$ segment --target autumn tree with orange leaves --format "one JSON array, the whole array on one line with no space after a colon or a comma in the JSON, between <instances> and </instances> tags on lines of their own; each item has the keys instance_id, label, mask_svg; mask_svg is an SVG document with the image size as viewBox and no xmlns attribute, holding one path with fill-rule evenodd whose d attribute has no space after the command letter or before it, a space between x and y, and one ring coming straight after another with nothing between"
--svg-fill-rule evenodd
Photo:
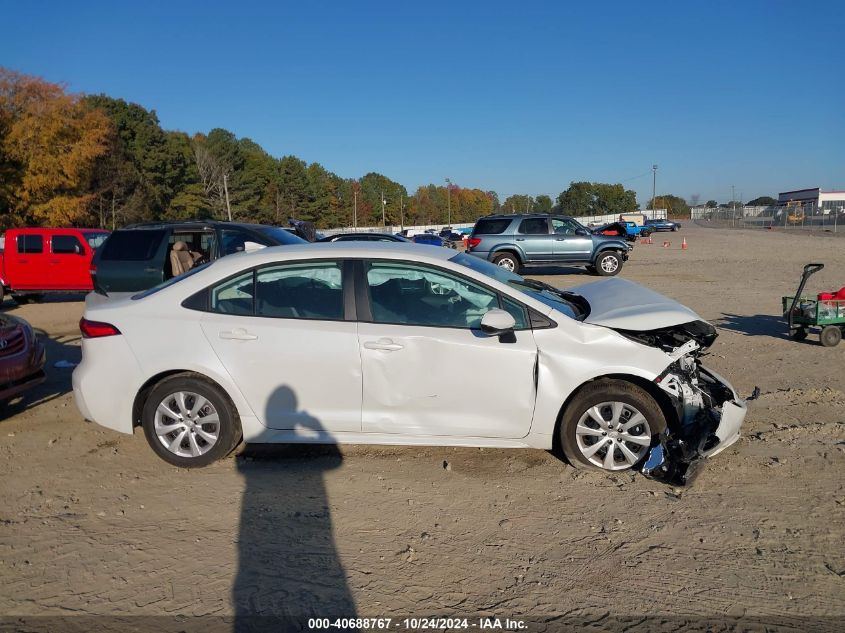
<instances>
[{"instance_id":1,"label":"autumn tree with orange leaves","mask_svg":"<svg viewBox=\"0 0 845 633\"><path fill-rule=\"evenodd\" d=\"M0 68L0 179L4 180L0 194L0 209L5 209L7 217L1 219L4 225L19 225L31 223L59 226L90 223L92 203L95 197L90 186L95 160L107 151L109 137L112 132L111 123L102 111L86 107L79 96L66 93L62 86L34 77Z\"/></svg>"}]
</instances>

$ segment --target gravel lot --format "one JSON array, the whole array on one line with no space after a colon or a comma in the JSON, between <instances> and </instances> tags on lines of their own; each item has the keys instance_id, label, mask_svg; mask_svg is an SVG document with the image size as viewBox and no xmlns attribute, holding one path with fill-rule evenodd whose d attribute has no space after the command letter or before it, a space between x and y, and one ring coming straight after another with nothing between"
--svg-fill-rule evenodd
<instances>
[{"instance_id":1,"label":"gravel lot","mask_svg":"<svg viewBox=\"0 0 845 633\"><path fill-rule=\"evenodd\" d=\"M811 281L812 293L845 286L845 239L829 236L684 227L681 233L656 235L655 245L638 245L621 275L676 298L719 326L720 336L706 362L746 395L758 384L763 395L750 405L742 440L712 461L690 488L674 490L636 475L607 476L577 471L545 451L370 447L252 447L206 469L188 471L170 467L155 457L140 434L123 436L84 422L73 405L69 369L54 368L56 360L79 360L78 320L84 307L79 300L58 300L18 307L7 300L4 309L27 319L49 338L49 382L0 414L0 616L77 615L242 615L247 613L382 616L483 614L592 622L590 630L615 627L613 617L668 616L639 626L674 630L729 616L750 624L763 620L786 630L839 630L845 610L845 345L822 349L815 334L802 344L785 339L779 297L794 292L803 263L820 260L828 266ZM594 280L576 270L550 269L530 273L552 284L571 286ZM688 239L689 251L679 250L682 236Z\"/></svg>"}]
</instances>

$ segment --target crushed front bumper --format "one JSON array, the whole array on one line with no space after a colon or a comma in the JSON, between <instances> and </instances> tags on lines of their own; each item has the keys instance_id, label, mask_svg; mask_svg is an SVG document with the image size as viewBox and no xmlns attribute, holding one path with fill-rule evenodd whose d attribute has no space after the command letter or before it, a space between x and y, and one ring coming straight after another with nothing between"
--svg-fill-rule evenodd
<instances>
[{"instance_id":1,"label":"crushed front bumper","mask_svg":"<svg viewBox=\"0 0 845 633\"><path fill-rule=\"evenodd\" d=\"M739 397L731 385L723 378L714 372L701 368L701 372L730 392L732 398L726 400L718 407L702 408L692 419L684 420L680 428L667 430L659 436L659 442L651 448L640 469L644 476L672 485L683 486L691 483L700 470L704 459L718 454L739 440L740 429L747 413L747 402Z\"/></svg>"}]
</instances>

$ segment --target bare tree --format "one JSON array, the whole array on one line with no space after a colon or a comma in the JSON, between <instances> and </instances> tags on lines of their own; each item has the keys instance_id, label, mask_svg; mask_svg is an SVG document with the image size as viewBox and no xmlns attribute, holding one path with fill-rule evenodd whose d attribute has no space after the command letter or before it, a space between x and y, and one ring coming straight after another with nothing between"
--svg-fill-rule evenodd
<instances>
[{"instance_id":1,"label":"bare tree","mask_svg":"<svg viewBox=\"0 0 845 633\"><path fill-rule=\"evenodd\" d=\"M201 141L194 141L192 145L195 160L206 197L211 207L222 217L227 217L230 221L232 218L228 192L228 181L231 176L231 167L222 161L206 148Z\"/></svg>"}]
</instances>

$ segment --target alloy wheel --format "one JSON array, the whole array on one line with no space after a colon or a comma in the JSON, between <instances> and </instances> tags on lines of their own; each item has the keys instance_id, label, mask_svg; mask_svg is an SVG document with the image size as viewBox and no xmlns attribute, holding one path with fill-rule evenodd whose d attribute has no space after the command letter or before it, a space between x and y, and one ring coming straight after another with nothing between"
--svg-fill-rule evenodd
<instances>
[{"instance_id":1,"label":"alloy wheel","mask_svg":"<svg viewBox=\"0 0 845 633\"><path fill-rule=\"evenodd\" d=\"M220 432L220 421L217 411L208 399L194 392L178 391L167 396L160 402L156 410L154 421L155 433L162 445L170 452L180 457L198 457L208 452L217 442Z\"/></svg>"},{"instance_id":2,"label":"alloy wheel","mask_svg":"<svg viewBox=\"0 0 845 633\"><path fill-rule=\"evenodd\" d=\"M616 401L603 402L591 407L580 417L575 430L577 446L584 458L594 465L607 470L624 470L632 467L644 456L651 444L651 432L647 419L634 407L626 403Z\"/></svg>"},{"instance_id":3,"label":"alloy wheel","mask_svg":"<svg viewBox=\"0 0 845 633\"><path fill-rule=\"evenodd\" d=\"M600 264L603 271L607 273L612 273L616 271L619 265L617 258L613 256L607 256L603 258Z\"/></svg>"}]
</instances>

